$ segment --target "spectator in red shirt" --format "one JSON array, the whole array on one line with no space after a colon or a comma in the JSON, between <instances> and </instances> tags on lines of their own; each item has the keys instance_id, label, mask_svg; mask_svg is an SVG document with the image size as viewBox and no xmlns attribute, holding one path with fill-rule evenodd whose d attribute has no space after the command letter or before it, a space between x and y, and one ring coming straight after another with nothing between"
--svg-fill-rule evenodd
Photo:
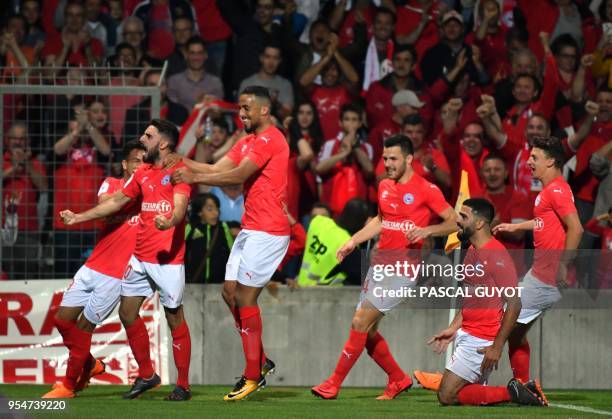
<instances>
[{"instance_id":1,"label":"spectator in red shirt","mask_svg":"<svg viewBox=\"0 0 612 419\"><path fill-rule=\"evenodd\" d=\"M332 211L336 215L340 213L348 201L357 197L365 199L367 195L367 184L373 173L372 159L373 155L371 145L358 135L363 123L362 112L360 108L353 104L347 104L341 110L341 124L342 130L336 138L327 140L323 145L319 153L318 162L315 167L315 172L321 177L322 187L322 201L329 204Z\"/></svg>"},{"instance_id":2,"label":"spectator in red shirt","mask_svg":"<svg viewBox=\"0 0 612 419\"><path fill-rule=\"evenodd\" d=\"M455 98L450 100L442 109L442 120L444 129L440 136L441 147L449 163L452 182L452 197L450 201L454 201L458 195L461 176L461 171L467 171L470 195L481 196L484 192L484 185L480 176L480 169L488 151L484 146L484 129L480 121L473 121L465 126L464 130L459 132L457 124L463 103L460 99Z\"/></svg>"},{"instance_id":3,"label":"spectator in red shirt","mask_svg":"<svg viewBox=\"0 0 612 419\"><path fill-rule=\"evenodd\" d=\"M76 106L75 111L75 119L69 122L69 133L56 142L54 149L58 163L63 162L54 172L54 225L55 273L57 278L68 278L78 269L85 257L85 252L94 247L96 222L89 222L76 226L65 226L59 216L59 208L78 208L80 212L97 204L97 190L104 176L104 171L99 162L107 159L111 151L110 143L100 130L100 121L93 116L97 113L86 110L83 106Z\"/></svg>"},{"instance_id":4,"label":"spectator in red shirt","mask_svg":"<svg viewBox=\"0 0 612 419\"><path fill-rule=\"evenodd\" d=\"M12 279L21 279L34 278L38 273L38 266L40 241L39 232L40 228L37 208L38 196L46 191L48 186L45 167L32 154L29 143L27 126L21 122L14 122L9 129L5 143L5 151L3 156L2 185L3 196L0 202L6 202L15 196L20 196L19 203L16 209L19 220L18 225L19 234L17 238L17 242L3 253L3 258L10 262L6 268Z\"/></svg>"},{"instance_id":5,"label":"spectator in red shirt","mask_svg":"<svg viewBox=\"0 0 612 419\"><path fill-rule=\"evenodd\" d=\"M384 7L378 7L374 15L373 34L366 52L363 82L362 88L365 93L372 83L381 79L393 71L392 60L394 48L393 33L396 21L396 16L391 10Z\"/></svg>"},{"instance_id":6,"label":"spectator in red shirt","mask_svg":"<svg viewBox=\"0 0 612 419\"><path fill-rule=\"evenodd\" d=\"M523 195L507 184L508 176L508 171L504 159L499 155L491 153L484 158L481 173L484 183L485 189L483 197L489 200L495 208L495 215L494 225L501 223L517 223L526 221L532 218L532 208ZM497 237L504 245L508 250L525 248L525 231L515 231L498 233ZM526 271L522 253L516 252L510 252L517 268L517 272L521 275Z\"/></svg>"},{"instance_id":7,"label":"spectator in red shirt","mask_svg":"<svg viewBox=\"0 0 612 419\"><path fill-rule=\"evenodd\" d=\"M316 109L313 103L305 100L299 103L292 117L285 120L284 124L287 128L290 150L288 188L288 211L295 218L309 212L313 203L318 200L319 192L317 188L313 159L319 152L324 138Z\"/></svg>"},{"instance_id":8,"label":"spectator in red shirt","mask_svg":"<svg viewBox=\"0 0 612 419\"><path fill-rule=\"evenodd\" d=\"M359 77L352 65L344 57L337 48L338 37L331 33L327 49L324 57L305 71L299 80L302 89L310 98L315 105L321 122L324 138L332 138L337 134L340 128L338 122L342 106L350 102L352 97L356 91ZM321 78L321 84L316 83L317 78Z\"/></svg>"},{"instance_id":9,"label":"spectator in red shirt","mask_svg":"<svg viewBox=\"0 0 612 419\"><path fill-rule=\"evenodd\" d=\"M550 46L557 63L559 83L559 92L563 94L564 98L570 101L577 102L581 102L584 96L585 90L591 97L595 92L593 82L588 71L594 60L593 56L586 56L580 59L580 48L578 44L572 36L567 33L556 38ZM559 124L563 127L569 126L568 122ZM561 107L557 104L557 108Z\"/></svg>"},{"instance_id":10,"label":"spectator in red shirt","mask_svg":"<svg viewBox=\"0 0 612 419\"><path fill-rule=\"evenodd\" d=\"M607 213L600 214L588 221L585 226L585 230L594 235L600 237L602 254L600 255L600 259L596 274L597 284L597 288L602 289L612 289L612 258L610 258L610 253L612 250L612 207L610 207Z\"/></svg>"},{"instance_id":11,"label":"spectator in red shirt","mask_svg":"<svg viewBox=\"0 0 612 419\"><path fill-rule=\"evenodd\" d=\"M415 48L411 45L400 45L395 48L393 54L393 72L370 86L365 98L368 121L369 126L374 127L391 118L393 113L392 104L392 98L395 93L400 90L410 90L414 92L419 96L423 96L425 86L413 73L417 60L417 54Z\"/></svg>"},{"instance_id":12,"label":"spectator in red shirt","mask_svg":"<svg viewBox=\"0 0 612 419\"><path fill-rule=\"evenodd\" d=\"M391 118L382 122L371 130L368 137L369 141L373 148L374 156L374 161L379 161L382 155L384 139L400 132L402 128L402 124L406 117L413 115L418 115L419 111L424 105L419 99L415 93L409 90L400 90L392 96L393 113Z\"/></svg>"},{"instance_id":13,"label":"spectator in red shirt","mask_svg":"<svg viewBox=\"0 0 612 419\"><path fill-rule=\"evenodd\" d=\"M497 106L497 110L501 118L504 119L507 113L514 104L515 100L513 93L515 79L520 75L527 74L535 76L538 74L538 63L535 54L527 48L518 48L512 55L509 72L500 74L496 76L495 83L493 89L493 93Z\"/></svg>"},{"instance_id":14,"label":"spectator in red shirt","mask_svg":"<svg viewBox=\"0 0 612 419\"><path fill-rule=\"evenodd\" d=\"M489 75L494 77L503 69L509 66L507 56L499 53L505 50L506 44L507 28L501 25L500 16L501 16L500 3L496 0L483 0L478 3L478 16L482 17L474 33L466 37L467 43L476 45L481 51L482 57L482 61Z\"/></svg>"},{"instance_id":15,"label":"spectator in red shirt","mask_svg":"<svg viewBox=\"0 0 612 419\"><path fill-rule=\"evenodd\" d=\"M42 51L42 59L47 66L61 67L67 64L77 66L93 66L101 64L104 54L104 49L99 40L90 36L85 26L85 14L83 6L78 2L71 1L64 10L65 24L60 33L54 34L49 37L45 46Z\"/></svg>"},{"instance_id":16,"label":"spectator in red shirt","mask_svg":"<svg viewBox=\"0 0 612 419\"><path fill-rule=\"evenodd\" d=\"M205 41L207 51L209 55L208 66L207 68L211 73L221 77L224 69L226 56L227 44L232 35L232 31L229 25L223 18L215 0L196 0L190 2L195 11L196 18L202 39Z\"/></svg>"},{"instance_id":17,"label":"spectator in red shirt","mask_svg":"<svg viewBox=\"0 0 612 419\"><path fill-rule=\"evenodd\" d=\"M22 74L25 75L23 68L28 67L37 62L37 52L34 47L31 47L24 44L24 38L27 28L27 24L25 18L20 15L10 16L5 26L0 41L0 54L4 68L2 72L4 83L11 84L15 82L14 78Z\"/></svg>"}]
</instances>

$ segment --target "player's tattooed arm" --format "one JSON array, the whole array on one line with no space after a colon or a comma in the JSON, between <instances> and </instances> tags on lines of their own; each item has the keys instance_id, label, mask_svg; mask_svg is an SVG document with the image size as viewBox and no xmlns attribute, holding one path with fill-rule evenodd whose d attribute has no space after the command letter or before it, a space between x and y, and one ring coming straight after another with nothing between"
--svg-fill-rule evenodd
<instances>
[{"instance_id":1,"label":"player's tattooed arm","mask_svg":"<svg viewBox=\"0 0 612 419\"><path fill-rule=\"evenodd\" d=\"M60 211L60 217L65 225L72 225L81 223L92 220L106 217L115 213L128 203L131 199L119 191L109 199L102 202L95 207L85 212L76 214L69 210Z\"/></svg>"},{"instance_id":2,"label":"player's tattooed arm","mask_svg":"<svg viewBox=\"0 0 612 419\"><path fill-rule=\"evenodd\" d=\"M188 196L184 194L180 193L174 193L174 207L171 218L168 218L163 215L157 215L154 220L155 226L160 230L166 230L171 228L175 226L181 222L185 217L186 212L188 204Z\"/></svg>"},{"instance_id":3,"label":"player's tattooed arm","mask_svg":"<svg viewBox=\"0 0 612 419\"><path fill-rule=\"evenodd\" d=\"M358 246L362 243L371 239L380 234L382 227L382 220L379 213L379 215L371 219L362 229L358 231L343 245L337 250L336 256L339 262L340 262Z\"/></svg>"},{"instance_id":4,"label":"player's tattooed arm","mask_svg":"<svg viewBox=\"0 0 612 419\"><path fill-rule=\"evenodd\" d=\"M502 232L530 231L534 230L535 222L532 218L532 220L528 220L520 223L501 223L497 225L492 228L492 232L495 234Z\"/></svg>"}]
</instances>

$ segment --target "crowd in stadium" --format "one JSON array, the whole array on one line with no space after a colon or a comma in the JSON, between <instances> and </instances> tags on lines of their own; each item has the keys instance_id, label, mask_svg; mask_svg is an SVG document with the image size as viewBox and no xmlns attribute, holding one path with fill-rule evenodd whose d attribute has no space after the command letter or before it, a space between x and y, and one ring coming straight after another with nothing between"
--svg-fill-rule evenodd
<instances>
[{"instance_id":1,"label":"crowd in stadium","mask_svg":"<svg viewBox=\"0 0 612 419\"><path fill-rule=\"evenodd\" d=\"M381 158L384 138L403 132L414 144L414 171L440 187L449 203L456 200L462 170L468 173L470 195L486 197L496 206L496 224L532 219L533 202L543 186L533 179L527 163L529 146L534 138L554 135L562 140L568 161L566 167L581 222L588 228L580 247L612 249L612 176L610 172L612 148L612 1L600 0L326 0L107 0L9 0L4 10L0 55L3 84L27 84L30 77L51 84L161 86L161 116L179 127L194 123L189 114L203 106L208 111L195 128L194 160L209 163L217 162L243 134L232 106L243 86L261 85L270 89L274 122L284 130L290 149L287 213L292 229L290 250L276 280L292 286L359 284L359 264L348 258L338 267L333 257L337 248L376 214L376 187L385 174ZM75 227L62 224L59 210L81 211L96 205L98 189L105 176L121 174L122 146L129 140L141 137L151 117L151 99L57 95L3 95L3 229L14 225L13 213L19 217L17 236L9 234L3 250L3 275L7 280L39 276L42 260L40 247L53 247L52 277L70 278L94 244L98 225L93 221ZM188 282L223 282L226 262L243 212L241 186L209 187L194 187L187 231L186 273ZM500 239L508 249L532 247L529 233L501 233ZM93 67L114 67L104 78ZM311 257L324 249L332 257ZM301 258L310 252L309 263L305 269ZM442 241L430 244L440 249Z\"/></svg>"}]
</instances>

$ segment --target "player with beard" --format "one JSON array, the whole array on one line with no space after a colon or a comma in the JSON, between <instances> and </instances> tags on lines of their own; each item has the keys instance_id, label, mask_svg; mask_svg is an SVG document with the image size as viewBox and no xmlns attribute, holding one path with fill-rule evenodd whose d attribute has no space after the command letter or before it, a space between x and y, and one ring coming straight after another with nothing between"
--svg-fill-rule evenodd
<instances>
[{"instance_id":1,"label":"player with beard","mask_svg":"<svg viewBox=\"0 0 612 419\"><path fill-rule=\"evenodd\" d=\"M563 178L561 170L565 161L565 156L561 141L553 137L534 138L528 162L533 178L538 180L543 184L543 188L534 201L533 219L518 224L502 223L492 228L495 233L533 230L535 252L533 265L520 283L523 288L522 299L522 308L515 327L509 338L509 349L510 363L515 377L525 383L529 380L530 360L530 348L526 335L530 328L543 313L562 297L556 287L566 288L568 284L567 271L583 234L583 228L578 217L571 188Z\"/></svg>"},{"instance_id":2,"label":"player with beard","mask_svg":"<svg viewBox=\"0 0 612 419\"><path fill-rule=\"evenodd\" d=\"M481 198L473 198L465 201L460 211L458 224L459 230L458 236L461 241L469 241L470 245L463 263L466 268L472 266L471 270L466 269L466 276L462 284L466 293L461 309L448 327L432 337L428 342L438 354L445 352L449 343L455 340L454 352L446 367L438 393L438 399L442 405L488 405L512 401L521 404L539 406L546 405L545 397L538 388L538 393L533 392L525 385L513 378L506 387L485 385L492 370L496 369L506 341L512 331L521 309L521 304L517 289L517 278L512 259L503 245L492 236L491 226L494 216L494 208L490 202ZM476 291L479 287L498 290L514 288L517 293L511 297L509 293L503 293L499 297L477 296Z\"/></svg>"},{"instance_id":3,"label":"player with beard","mask_svg":"<svg viewBox=\"0 0 612 419\"><path fill-rule=\"evenodd\" d=\"M69 352L65 377L62 382L56 383L51 391L42 396L42 398L74 398L75 394L85 388L92 377L104 373L105 365L90 354L92 334L96 327L104 321L119 302L122 278L135 246L139 222L139 202L133 202L114 216L106 219L98 241L91 255L75 275L71 284L64 294L61 304L54 317L54 322ZM103 202L111 198L121 188L143 162L144 146L136 141L131 141L126 144L123 150L122 168L124 173L122 179L109 177L102 184L98 193L98 202Z\"/></svg>"},{"instance_id":4,"label":"player with beard","mask_svg":"<svg viewBox=\"0 0 612 419\"><path fill-rule=\"evenodd\" d=\"M61 215L65 224L70 225L108 216L115 213L132 201L142 199L140 214L141 225L137 235L136 245L122 282L119 315L126 331L131 349L139 367L139 376L130 390L124 394L124 398L133 399L150 389L160 386L160 377L155 373L150 356L149 337L143 320L139 315L140 308L146 298L158 290L172 336L173 357L178 371L177 387L165 398L171 401L183 401L191 399L188 378L191 350L191 341L188 327L184 317L182 303L185 279L184 263L185 243L185 218L191 187L185 183L171 184L171 174L184 165L180 162L176 164L168 163L177 143L179 134L177 128L170 122L154 118L139 140L146 148L145 162L112 198L83 213L75 214L69 211L62 211Z\"/></svg>"},{"instance_id":5,"label":"player with beard","mask_svg":"<svg viewBox=\"0 0 612 419\"><path fill-rule=\"evenodd\" d=\"M420 251L426 239L448 235L456 229L456 213L445 200L440 189L420 176L412 169L413 149L410 139L403 135L396 135L386 139L384 143L383 158L388 178L382 180L378 189L379 214L349 239L337 252L337 257L340 262L358 246L380 234L379 252L373 257L372 267L383 264L390 265L408 260L411 264L420 263ZM342 383L365 348L372 359L388 374L388 385L378 400L391 400L412 386L412 380L399 366L393 357L385 339L378 331L378 325L386 313L405 299L386 295L377 295L378 291L398 291L406 287L413 287L416 279L398 274L381 279L374 276L374 268L370 268L364 282L359 303L354 315L349 335L333 373L327 380L311 389L314 396L332 400L338 396ZM436 216L442 217L443 222L434 226L428 223Z\"/></svg>"},{"instance_id":6,"label":"player with beard","mask_svg":"<svg viewBox=\"0 0 612 419\"><path fill-rule=\"evenodd\" d=\"M242 340L246 363L246 368L233 390L224 397L225 401L241 400L265 386L265 375L275 366L270 361L266 362L262 342L262 322L257 300L263 288L269 281L285 255L289 244L290 228L284 209L287 199L287 168L289 156L288 144L283 134L273 124L270 113L271 101L268 89L261 86L248 86L241 93L239 99L239 115L247 135L240 139L225 156L214 165L199 163L185 159L185 163L190 170L180 169L173 174L173 182L200 183L215 186L224 186L244 183L245 209L242 221L242 229L234 243L227 264L223 296L233 315Z\"/></svg>"}]
</instances>

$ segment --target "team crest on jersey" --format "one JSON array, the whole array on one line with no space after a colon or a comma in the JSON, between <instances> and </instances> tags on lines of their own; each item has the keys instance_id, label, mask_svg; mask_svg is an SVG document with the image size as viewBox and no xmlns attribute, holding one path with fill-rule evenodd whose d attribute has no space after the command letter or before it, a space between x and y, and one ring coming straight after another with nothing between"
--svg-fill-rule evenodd
<instances>
[{"instance_id":1,"label":"team crest on jersey","mask_svg":"<svg viewBox=\"0 0 612 419\"><path fill-rule=\"evenodd\" d=\"M534 229L538 231L542 230L544 226L544 222L541 218L537 217L534 220Z\"/></svg>"},{"instance_id":2,"label":"team crest on jersey","mask_svg":"<svg viewBox=\"0 0 612 419\"><path fill-rule=\"evenodd\" d=\"M170 180L171 176L168 174L164 176L161 181L161 184L165 186L166 185L170 182Z\"/></svg>"},{"instance_id":3,"label":"team crest on jersey","mask_svg":"<svg viewBox=\"0 0 612 419\"><path fill-rule=\"evenodd\" d=\"M409 193L406 193L403 197L403 202L408 205L412 204L414 202L414 198L413 194Z\"/></svg>"},{"instance_id":4,"label":"team crest on jersey","mask_svg":"<svg viewBox=\"0 0 612 419\"><path fill-rule=\"evenodd\" d=\"M539 206L541 199L541 197L539 193L535 200L535 206Z\"/></svg>"},{"instance_id":5,"label":"team crest on jersey","mask_svg":"<svg viewBox=\"0 0 612 419\"><path fill-rule=\"evenodd\" d=\"M247 144L243 144L241 148L241 154L246 154L246 153L248 146Z\"/></svg>"},{"instance_id":6,"label":"team crest on jersey","mask_svg":"<svg viewBox=\"0 0 612 419\"><path fill-rule=\"evenodd\" d=\"M386 200L388 198L389 192L388 190L383 190L381 194L381 200Z\"/></svg>"}]
</instances>

